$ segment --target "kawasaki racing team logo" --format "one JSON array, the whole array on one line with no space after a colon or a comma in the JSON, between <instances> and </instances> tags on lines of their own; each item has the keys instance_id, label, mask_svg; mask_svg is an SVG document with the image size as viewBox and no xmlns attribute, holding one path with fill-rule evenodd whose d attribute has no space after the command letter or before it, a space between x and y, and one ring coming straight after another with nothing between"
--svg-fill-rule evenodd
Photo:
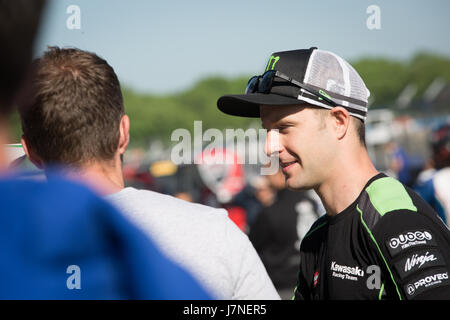
<instances>
[{"instance_id":1,"label":"kawasaki racing team logo","mask_svg":"<svg viewBox=\"0 0 450 320\"><path fill-rule=\"evenodd\" d=\"M359 276L360 277L364 277L364 270L362 270L360 266L351 267L337 264L335 261L332 261L330 269L331 270L333 271L332 276L335 277L343 279L357 281Z\"/></svg>"}]
</instances>

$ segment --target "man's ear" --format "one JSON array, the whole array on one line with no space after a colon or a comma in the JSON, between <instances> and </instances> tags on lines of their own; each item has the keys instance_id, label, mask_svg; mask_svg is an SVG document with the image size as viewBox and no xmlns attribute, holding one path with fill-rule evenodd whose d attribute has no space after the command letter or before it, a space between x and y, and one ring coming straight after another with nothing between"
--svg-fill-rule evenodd
<instances>
[{"instance_id":1,"label":"man's ear","mask_svg":"<svg viewBox=\"0 0 450 320\"><path fill-rule=\"evenodd\" d=\"M344 108L340 106L337 106L330 110L332 125L333 129L334 129L337 135L337 138L340 140L344 138L348 131L350 120L350 115L348 111Z\"/></svg>"},{"instance_id":2,"label":"man's ear","mask_svg":"<svg viewBox=\"0 0 450 320\"><path fill-rule=\"evenodd\" d=\"M21 143L25 153L29 160L38 168L42 170L43 168L44 170L44 164L42 160L37 156L29 146L27 143L26 139L23 134L21 138Z\"/></svg>"},{"instance_id":3,"label":"man's ear","mask_svg":"<svg viewBox=\"0 0 450 320\"><path fill-rule=\"evenodd\" d=\"M119 147L118 145L119 154L122 155L124 154L128 146L130 138L129 132L130 126L130 121L128 116L127 115L123 115L120 122L120 126L119 128L120 132Z\"/></svg>"}]
</instances>

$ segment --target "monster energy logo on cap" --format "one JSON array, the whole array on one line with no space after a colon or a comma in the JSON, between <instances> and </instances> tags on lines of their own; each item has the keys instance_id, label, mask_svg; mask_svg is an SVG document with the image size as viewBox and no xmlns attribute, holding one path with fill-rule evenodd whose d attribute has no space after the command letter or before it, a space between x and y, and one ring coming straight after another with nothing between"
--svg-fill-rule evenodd
<instances>
[{"instance_id":1,"label":"monster energy logo on cap","mask_svg":"<svg viewBox=\"0 0 450 320\"><path fill-rule=\"evenodd\" d=\"M273 70L274 69L277 62L279 61L280 57L278 56L274 56L272 55L269 60L266 68L266 71L271 70Z\"/></svg>"}]
</instances>

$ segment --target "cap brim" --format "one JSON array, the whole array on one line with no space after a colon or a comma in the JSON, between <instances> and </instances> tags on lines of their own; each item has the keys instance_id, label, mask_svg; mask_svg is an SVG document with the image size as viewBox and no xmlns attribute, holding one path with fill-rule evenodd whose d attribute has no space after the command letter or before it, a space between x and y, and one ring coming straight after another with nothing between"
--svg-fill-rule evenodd
<instances>
[{"instance_id":1,"label":"cap brim","mask_svg":"<svg viewBox=\"0 0 450 320\"><path fill-rule=\"evenodd\" d=\"M291 105L301 104L302 101L291 97L287 97L275 94L271 94L253 93L254 94L227 95L220 97L217 102L218 109L223 112L230 115L244 117L253 117L257 118L260 117L260 105L272 105L276 106Z\"/></svg>"}]
</instances>

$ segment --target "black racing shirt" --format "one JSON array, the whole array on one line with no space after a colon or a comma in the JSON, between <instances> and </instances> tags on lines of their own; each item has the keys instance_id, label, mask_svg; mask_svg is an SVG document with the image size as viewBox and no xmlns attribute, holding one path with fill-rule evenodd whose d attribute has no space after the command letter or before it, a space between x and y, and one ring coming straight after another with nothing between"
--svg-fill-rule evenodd
<instances>
[{"instance_id":1,"label":"black racing shirt","mask_svg":"<svg viewBox=\"0 0 450 320\"><path fill-rule=\"evenodd\" d=\"M299 300L338 299L450 299L450 231L429 205L415 193L395 179L380 173L368 181L358 198L346 209L333 217L325 215L318 219L304 238L301 245L300 264L297 286L294 292L294 298Z\"/></svg>"}]
</instances>

